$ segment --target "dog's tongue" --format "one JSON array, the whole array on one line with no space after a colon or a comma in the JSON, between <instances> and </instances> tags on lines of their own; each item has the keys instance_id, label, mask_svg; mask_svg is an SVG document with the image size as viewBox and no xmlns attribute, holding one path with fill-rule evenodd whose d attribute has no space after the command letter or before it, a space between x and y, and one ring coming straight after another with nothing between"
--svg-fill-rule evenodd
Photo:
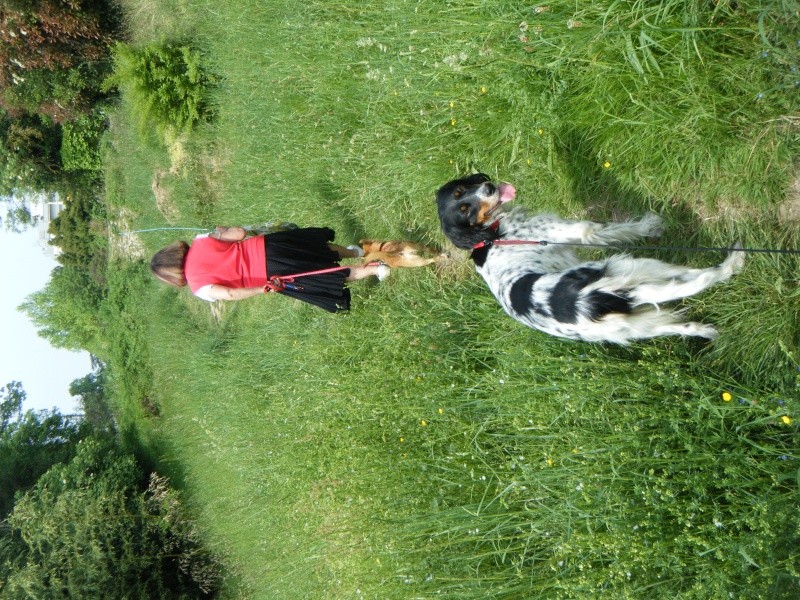
<instances>
[{"instance_id":1,"label":"dog's tongue","mask_svg":"<svg viewBox=\"0 0 800 600\"><path fill-rule=\"evenodd\" d=\"M498 188L500 195L499 199L501 203L512 201L516 195L516 189L511 185L506 183L498 184Z\"/></svg>"}]
</instances>

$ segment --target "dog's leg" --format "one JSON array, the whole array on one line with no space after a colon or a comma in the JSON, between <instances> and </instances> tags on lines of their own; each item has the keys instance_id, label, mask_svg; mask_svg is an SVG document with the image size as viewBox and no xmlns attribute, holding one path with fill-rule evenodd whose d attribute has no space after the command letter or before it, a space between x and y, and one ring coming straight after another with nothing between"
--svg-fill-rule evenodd
<instances>
[{"instance_id":1,"label":"dog's leg","mask_svg":"<svg viewBox=\"0 0 800 600\"><path fill-rule=\"evenodd\" d=\"M631 288L629 293L634 305L647 304L654 304L689 297L715 284L726 280L743 267L744 261L743 252L733 251L719 266L703 269L689 269L665 263L652 259L638 259L633 262L636 273L632 275L634 282L640 276L644 282ZM655 283L654 276L659 279Z\"/></svg>"},{"instance_id":2,"label":"dog's leg","mask_svg":"<svg viewBox=\"0 0 800 600\"><path fill-rule=\"evenodd\" d=\"M380 261L392 267L421 267L436 263L449 257L443 254L432 258L425 258L417 256L400 255L376 252L367 255L363 258L364 264L374 261Z\"/></svg>"},{"instance_id":3,"label":"dog's leg","mask_svg":"<svg viewBox=\"0 0 800 600\"><path fill-rule=\"evenodd\" d=\"M600 335L596 338L590 338L596 341L609 341L617 343L626 344L634 340L674 335L703 337L710 340L715 339L718 335L717 330L712 326L696 322L681 322L677 314L667 309L658 309L652 308L644 311L628 315L609 315L596 325L600 327Z\"/></svg>"},{"instance_id":4,"label":"dog's leg","mask_svg":"<svg viewBox=\"0 0 800 600\"><path fill-rule=\"evenodd\" d=\"M662 219L654 213L649 213L637 221L629 221L600 224L587 222L587 227L581 238L582 243L599 244L609 244L630 242L642 237L659 237L663 232Z\"/></svg>"},{"instance_id":5,"label":"dog's leg","mask_svg":"<svg viewBox=\"0 0 800 600\"><path fill-rule=\"evenodd\" d=\"M711 340L716 339L719 335L717 330L712 326L696 322L689 322L687 323L677 323L673 324L656 326L652 331L652 337L671 335L690 336L702 337Z\"/></svg>"},{"instance_id":6,"label":"dog's leg","mask_svg":"<svg viewBox=\"0 0 800 600\"><path fill-rule=\"evenodd\" d=\"M518 232L515 228L515 223L508 223L507 237L512 238L516 235L524 235L529 231L535 231L543 240L555 243L584 244L612 244L632 241L640 237L656 237L663 233L660 216L650 213L638 221L630 221L604 224L587 221L570 221L546 215L535 216L525 223L524 229Z\"/></svg>"}]
</instances>

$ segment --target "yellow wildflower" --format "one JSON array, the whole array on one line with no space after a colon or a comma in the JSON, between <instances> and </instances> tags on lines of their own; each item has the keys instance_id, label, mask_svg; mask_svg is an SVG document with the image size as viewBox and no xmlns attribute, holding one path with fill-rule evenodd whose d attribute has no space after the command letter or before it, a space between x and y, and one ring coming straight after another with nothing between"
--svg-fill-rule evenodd
<instances>
[{"instance_id":1,"label":"yellow wildflower","mask_svg":"<svg viewBox=\"0 0 800 600\"><path fill-rule=\"evenodd\" d=\"M726 391L721 394L722 401L728 402L732 400L732 394Z\"/></svg>"},{"instance_id":2,"label":"yellow wildflower","mask_svg":"<svg viewBox=\"0 0 800 600\"><path fill-rule=\"evenodd\" d=\"M480 91L481 94L485 94L487 92L487 88L485 86L481 86Z\"/></svg>"},{"instance_id":3,"label":"yellow wildflower","mask_svg":"<svg viewBox=\"0 0 800 600\"><path fill-rule=\"evenodd\" d=\"M781 421L785 424L788 425L792 423L792 419L789 416L785 415L781 417Z\"/></svg>"},{"instance_id":4,"label":"yellow wildflower","mask_svg":"<svg viewBox=\"0 0 800 600\"><path fill-rule=\"evenodd\" d=\"M546 461L548 466L553 466L554 462L552 458L551 457L547 457Z\"/></svg>"},{"instance_id":5,"label":"yellow wildflower","mask_svg":"<svg viewBox=\"0 0 800 600\"><path fill-rule=\"evenodd\" d=\"M450 122L452 126L455 126L457 122L457 119L453 118L452 118Z\"/></svg>"},{"instance_id":6,"label":"yellow wildflower","mask_svg":"<svg viewBox=\"0 0 800 600\"><path fill-rule=\"evenodd\" d=\"M602 167L607 169L611 167L612 165L613 164L609 161L607 160L603 163Z\"/></svg>"},{"instance_id":7,"label":"yellow wildflower","mask_svg":"<svg viewBox=\"0 0 800 600\"><path fill-rule=\"evenodd\" d=\"M421 426L423 427L427 426L427 421L423 419L423 420L420 421Z\"/></svg>"}]
</instances>

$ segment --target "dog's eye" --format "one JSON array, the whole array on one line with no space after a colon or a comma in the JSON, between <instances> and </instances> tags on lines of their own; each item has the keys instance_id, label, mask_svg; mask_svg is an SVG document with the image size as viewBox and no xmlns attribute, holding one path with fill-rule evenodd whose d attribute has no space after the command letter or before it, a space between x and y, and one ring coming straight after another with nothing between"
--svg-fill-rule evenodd
<instances>
[{"instance_id":1,"label":"dog's eye","mask_svg":"<svg viewBox=\"0 0 800 600\"><path fill-rule=\"evenodd\" d=\"M459 198L465 193L466 189L466 188L462 186L458 186L454 191L453 194L455 198Z\"/></svg>"},{"instance_id":2,"label":"dog's eye","mask_svg":"<svg viewBox=\"0 0 800 600\"><path fill-rule=\"evenodd\" d=\"M464 213L468 212L469 208L469 205L467 204L461 204L459 208L459 210L463 213Z\"/></svg>"}]
</instances>

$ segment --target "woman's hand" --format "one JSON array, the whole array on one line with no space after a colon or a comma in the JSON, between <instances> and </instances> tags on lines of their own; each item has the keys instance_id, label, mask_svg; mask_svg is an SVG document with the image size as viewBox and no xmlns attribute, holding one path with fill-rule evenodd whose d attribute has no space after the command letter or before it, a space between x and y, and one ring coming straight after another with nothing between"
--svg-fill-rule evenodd
<instances>
[{"instance_id":1,"label":"woman's hand","mask_svg":"<svg viewBox=\"0 0 800 600\"><path fill-rule=\"evenodd\" d=\"M218 226L209 236L213 238L222 241L235 242L243 240L246 236L246 232L244 228L240 227L230 227Z\"/></svg>"},{"instance_id":2,"label":"woman's hand","mask_svg":"<svg viewBox=\"0 0 800 600\"><path fill-rule=\"evenodd\" d=\"M247 288L231 288L223 285L213 284L207 294L214 300L239 300L263 294L268 291L266 286L262 286Z\"/></svg>"}]
</instances>

